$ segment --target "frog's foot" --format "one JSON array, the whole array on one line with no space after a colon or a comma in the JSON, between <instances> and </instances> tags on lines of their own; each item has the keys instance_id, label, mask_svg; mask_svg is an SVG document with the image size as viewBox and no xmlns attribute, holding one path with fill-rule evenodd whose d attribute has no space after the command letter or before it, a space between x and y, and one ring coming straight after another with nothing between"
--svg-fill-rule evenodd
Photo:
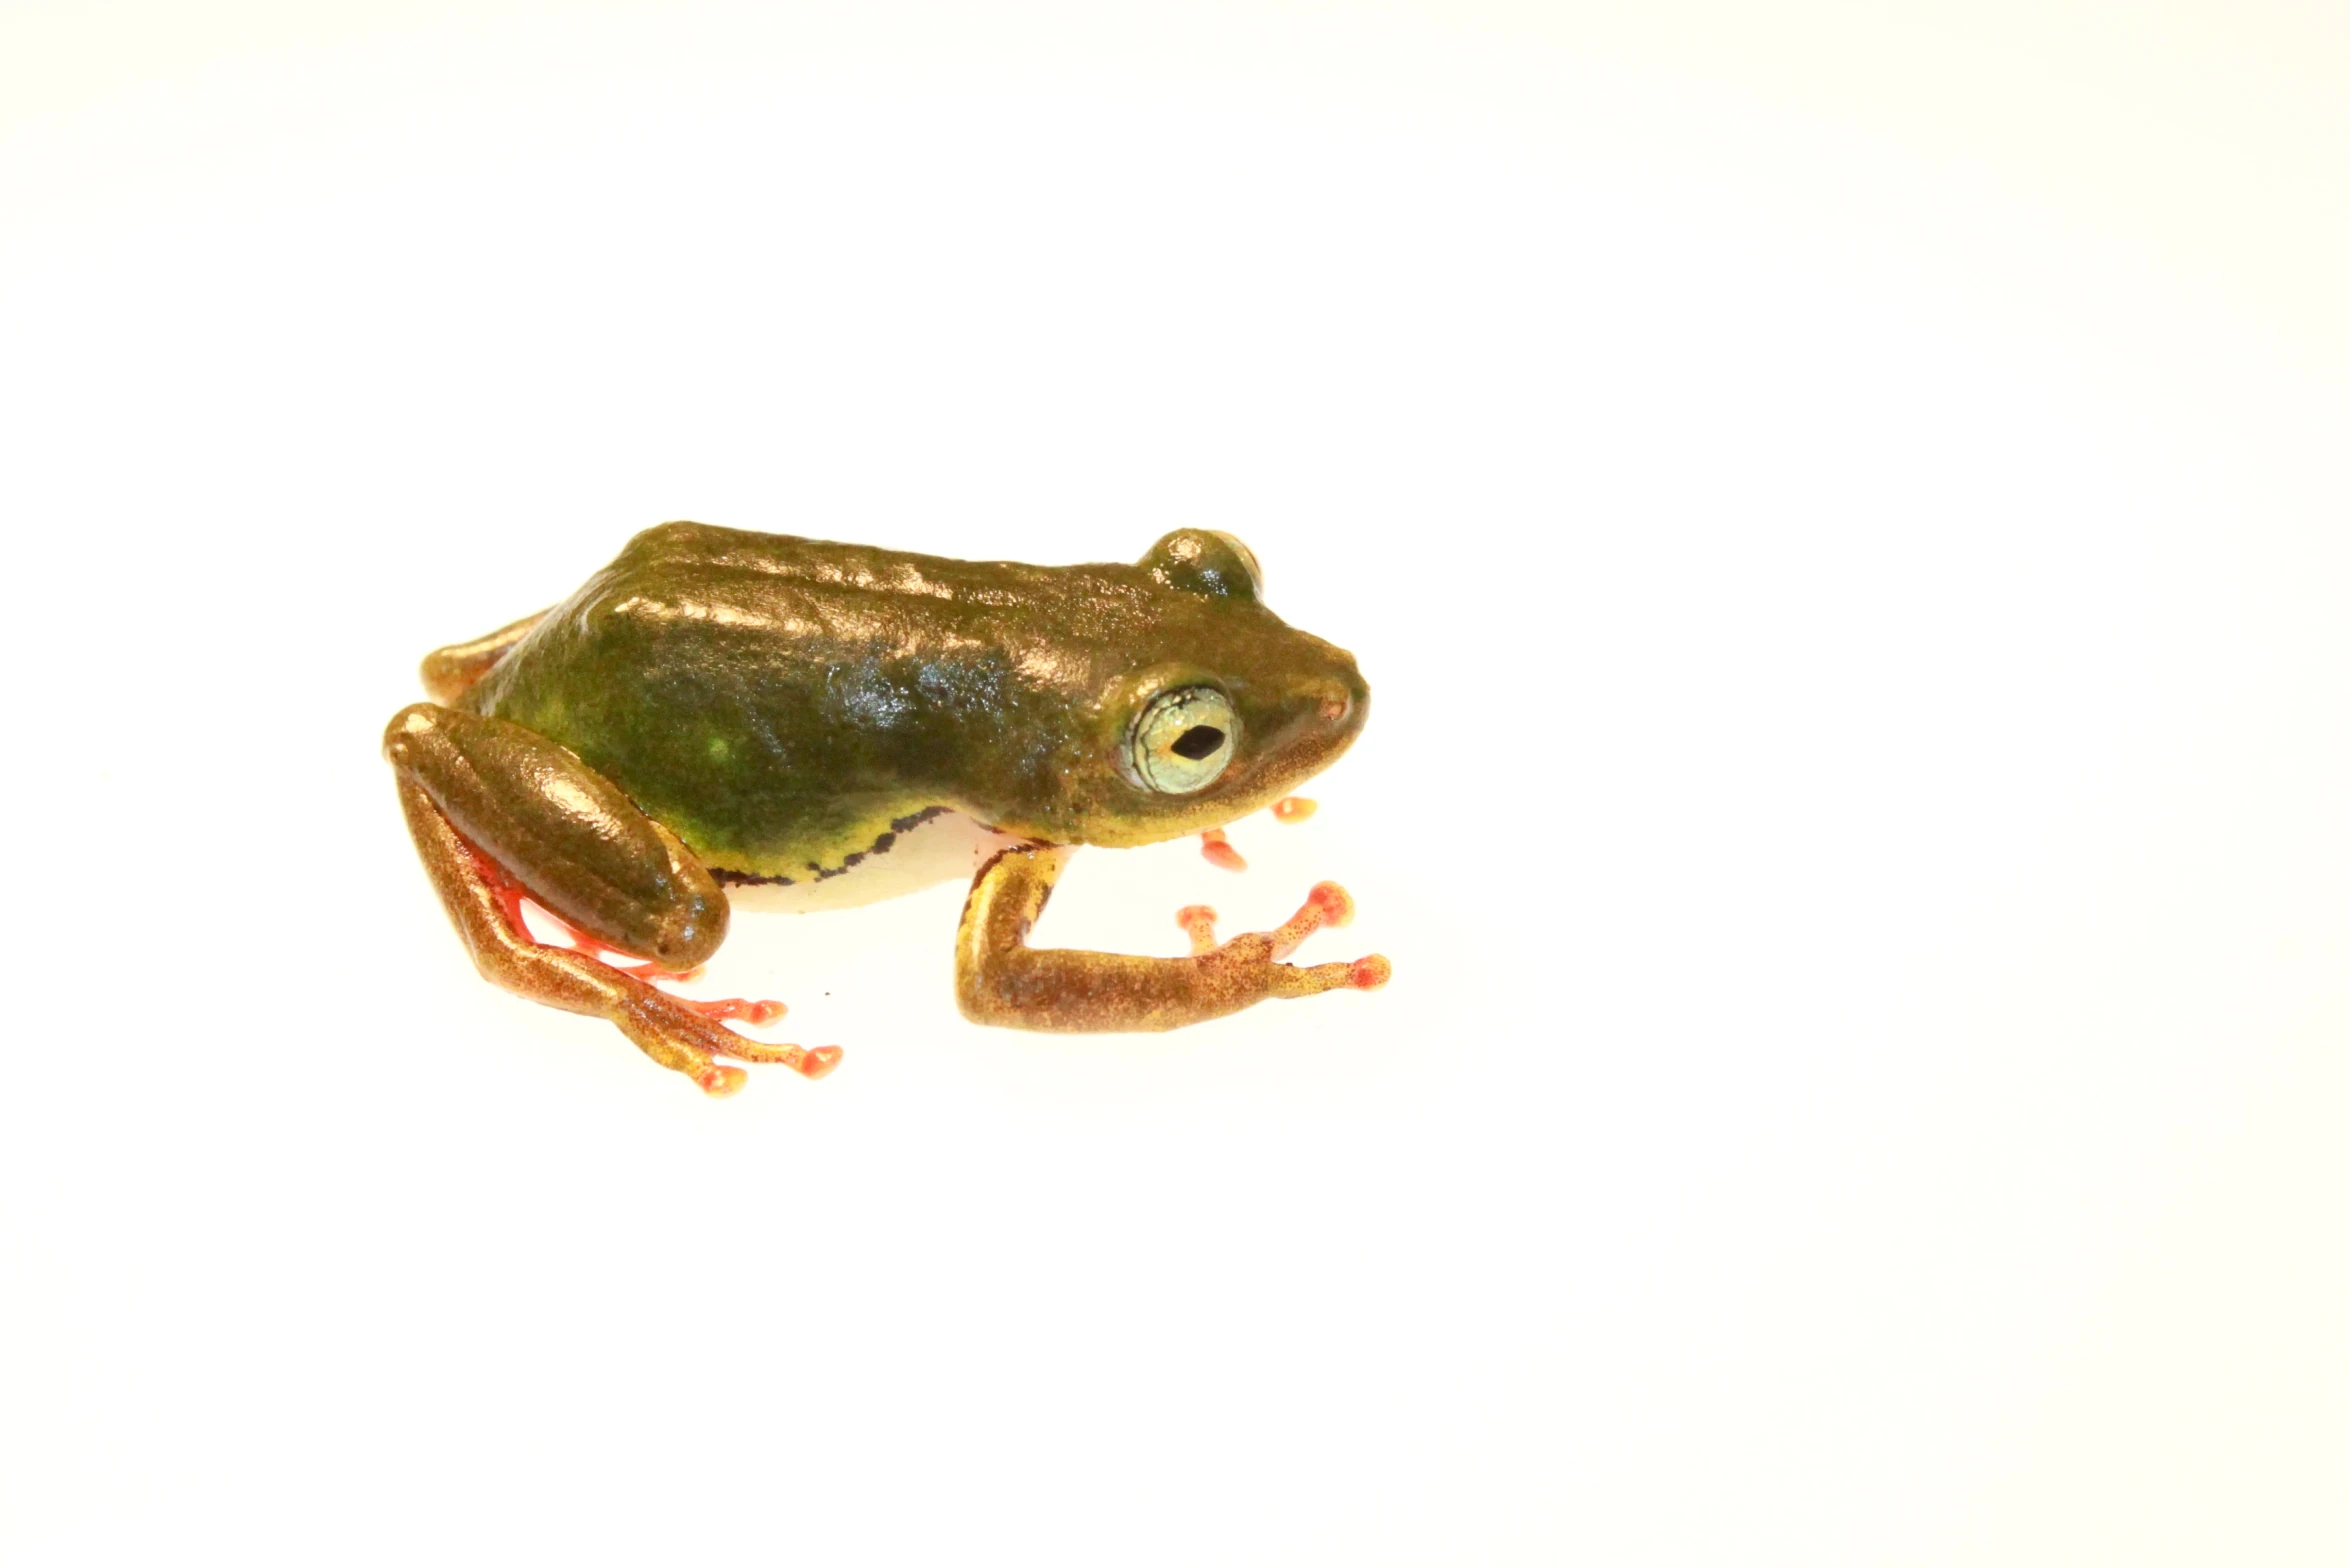
<instances>
[{"instance_id":1,"label":"frog's foot","mask_svg":"<svg viewBox=\"0 0 2350 1567\"><path fill-rule=\"evenodd\" d=\"M678 1067L714 1097L728 1096L743 1086L747 1074L713 1059L720 1056L755 1064L784 1064L812 1080L825 1076L838 1065L842 1052L838 1046L810 1048L754 1040L720 1027L698 1039L681 1042L694 1059ZM702 976L704 966L675 971L597 939L531 900L531 905L569 938L568 946L539 941L542 948L573 953L640 982L689 982ZM773 1024L789 1010L780 1000L739 998L695 999L654 991L662 1000L715 1025L734 1018L756 1025ZM534 941L520 911L525 896L502 875L502 868L476 853L486 876L499 890L499 901L513 930Z\"/></svg>"},{"instance_id":2,"label":"frog's foot","mask_svg":"<svg viewBox=\"0 0 2350 1567\"><path fill-rule=\"evenodd\" d=\"M750 1063L784 1065L812 1080L823 1078L837 1067L844 1053L839 1046L804 1047L755 1041L727 1030L728 1040L717 1048L719 1054Z\"/></svg>"},{"instance_id":3,"label":"frog's foot","mask_svg":"<svg viewBox=\"0 0 2350 1567\"><path fill-rule=\"evenodd\" d=\"M1209 829L1200 834L1203 857L1219 868L1236 872L1248 870L1248 862L1231 843L1225 829ZM1275 802L1268 810L1276 820L1286 823L1302 821L1314 814L1318 807L1314 800L1298 796L1289 796Z\"/></svg>"},{"instance_id":4,"label":"frog's foot","mask_svg":"<svg viewBox=\"0 0 2350 1567\"><path fill-rule=\"evenodd\" d=\"M780 1001L734 997L697 1001L654 988L651 980L682 981L698 977L703 969L671 970L614 948L543 909L549 920L573 939L569 945L537 941L520 915L523 895L495 861L469 845L478 871L517 942L612 976L609 982L635 992L612 1019L654 1061L686 1075L712 1097L727 1097L743 1088L748 1075L727 1060L787 1066L814 1081L832 1072L842 1057L840 1046L807 1047L753 1040L721 1025L730 1018L766 1025L783 1017L787 1009ZM615 954L631 962L613 963L605 954Z\"/></svg>"},{"instance_id":5,"label":"frog's foot","mask_svg":"<svg viewBox=\"0 0 2350 1567\"><path fill-rule=\"evenodd\" d=\"M1272 993L1285 996L1311 994L1342 987L1366 990L1382 987L1392 975L1392 964L1382 955L1300 969L1278 964L1318 929L1344 927L1353 921L1354 901L1337 883L1325 881L1314 886L1298 911L1274 931L1240 936L1219 945L1215 934L1216 912L1208 905L1191 905L1177 912L1176 923L1189 934L1194 959L1224 957L1243 962L1261 962L1280 966L1285 977L1273 984Z\"/></svg>"},{"instance_id":6,"label":"frog's foot","mask_svg":"<svg viewBox=\"0 0 2350 1567\"><path fill-rule=\"evenodd\" d=\"M1248 869L1248 862L1231 843L1225 829L1209 829L1200 834L1203 857L1221 869L1238 872ZM1302 821L1313 815L1318 808L1314 800L1299 796L1288 796L1277 801L1267 809L1278 822L1291 823Z\"/></svg>"},{"instance_id":7,"label":"frog's foot","mask_svg":"<svg viewBox=\"0 0 2350 1567\"><path fill-rule=\"evenodd\" d=\"M715 1022L738 1018L756 1025L770 1025L785 1015L788 1009L781 1001L737 998L702 1000L673 996L682 1005Z\"/></svg>"},{"instance_id":8,"label":"frog's foot","mask_svg":"<svg viewBox=\"0 0 2350 1567\"><path fill-rule=\"evenodd\" d=\"M1199 956L1215 950L1217 943L1214 927L1218 917L1213 907L1205 905L1189 905L1177 912L1176 922L1191 938L1193 956Z\"/></svg>"},{"instance_id":9,"label":"frog's foot","mask_svg":"<svg viewBox=\"0 0 2350 1567\"><path fill-rule=\"evenodd\" d=\"M727 1016L763 1022L781 1014L780 1004L739 999L693 1003L659 990L645 976L671 974L647 964L630 970L600 960L588 949L603 943L568 946L537 940L521 916L523 893L505 867L457 831L420 784L405 777L399 783L401 802L429 874L483 977L516 994L569 1011L603 1017L615 1025L654 1062L685 1075L711 1096L725 1096L742 1088L747 1074L727 1061L785 1065L812 1079L828 1074L842 1057L838 1047L809 1048L750 1039L722 1025Z\"/></svg>"},{"instance_id":10,"label":"frog's foot","mask_svg":"<svg viewBox=\"0 0 2350 1567\"><path fill-rule=\"evenodd\" d=\"M568 950L601 962L614 970L648 982L689 983L703 976L705 965L680 970L670 969L616 947L576 928L532 899L529 904L568 938ZM778 1000L734 997L704 1000L672 996L678 1004L713 1021L740 1019L761 1027L783 1018L789 1008ZM527 936L529 932L521 911L526 895L509 886L499 894L510 925Z\"/></svg>"},{"instance_id":11,"label":"frog's foot","mask_svg":"<svg viewBox=\"0 0 2350 1567\"><path fill-rule=\"evenodd\" d=\"M1316 885L1301 908L1277 929L1216 941L1214 910L1200 904L1184 908L1176 918L1191 939L1191 954L1177 959L1029 947L1025 941L1072 851L1068 846L1028 845L1002 852L980 872L966 905L957 944L957 998L967 1018L993 1025L1075 1032L1164 1030L1230 1014L1267 999L1304 996L1344 988L1370 990L1386 983L1392 970L1383 956L1299 968L1281 961L1316 930L1350 920L1353 902L1335 883Z\"/></svg>"},{"instance_id":12,"label":"frog's foot","mask_svg":"<svg viewBox=\"0 0 2350 1567\"><path fill-rule=\"evenodd\" d=\"M784 1044L768 1044L751 1040L715 1024L707 1024L711 1035L724 1036L719 1040L684 1038L655 1024L642 1033L631 1022L652 1023L650 1019L617 1020L623 1031L656 1063L681 1072L712 1097L728 1097L744 1086L748 1076L741 1068L726 1064L721 1058L789 1067L812 1081L824 1077L838 1065L843 1052L836 1046L808 1048Z\"/></svg>"},{"instance_id":13,"label":"frog's foot","mask_svg":"<svg viewBox=\"0 0 2350 1567\"><path fill-rule=\"evenodd\" d=\"M1201 834L1203 856L1212 864L1221 869L1238 872L1248 869L1246 859L1231 845L1224 829L1209 829Z\"/></svg>"}]
</instances>

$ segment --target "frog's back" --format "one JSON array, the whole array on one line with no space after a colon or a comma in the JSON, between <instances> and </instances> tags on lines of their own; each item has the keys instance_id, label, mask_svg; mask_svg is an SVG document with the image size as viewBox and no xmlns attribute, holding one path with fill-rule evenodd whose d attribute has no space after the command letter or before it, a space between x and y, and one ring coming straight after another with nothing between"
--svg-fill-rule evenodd
<instances>
[{"instance_id":1,"label":"frog's back","mask_svg":"<svg viewBox=\"0 0 2350 1567\"><path fill-rule=\"evenodd\" d=\"M688 575L712 581L735 579L785 590L794 585L818 592L855 592L880 596L953 597L996 590L1005 595L1046 591L1073 569L1000 561L967 561L872 546L677 521L661 524L634 535L601 576L639 581Z\"/></svg>"},{"instance_id":2,"label":"frog's back","mask_svg":"<svg viewBox=\"0 0 2350 1567\"><path fill-rule=\"evenodd\" d=\"M979 749L1058 726L1022 726L1020 709L1039 698L1024 674L1092 645L1111 655L1124 608L1147 613L1148 580L1132 566L1041 567L1008 562L967 562L878 548L676 522L648 529L540 623L467 697L473 710L518 722L563 744L624 789L717 868L764 876L822 874L871 846L911 814L960 803L956 789Z\"/></svg>"}]
</instances>

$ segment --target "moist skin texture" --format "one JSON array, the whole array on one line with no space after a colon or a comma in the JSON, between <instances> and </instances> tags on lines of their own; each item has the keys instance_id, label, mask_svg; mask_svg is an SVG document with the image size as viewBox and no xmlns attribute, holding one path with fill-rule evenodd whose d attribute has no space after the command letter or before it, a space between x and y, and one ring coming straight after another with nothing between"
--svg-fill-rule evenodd
<instances>
[{"instance_id":1,"label":"moist skin texture","mask_svg":"<svg viewBox=\"0 0 2350 1567\"><path fill-rule=\"evenodd\" d=\"M980 862L957 950L957 996L974 1019L1025 1027L1098 1030L1170 1028L1262 999L1384 980L1384 960L1297 969L1277 961L1315 925L1343 922L1344 898L1317 893L1283 931L1202 948L1176 960L1027 949L1024 936L1075 845L1136 845L1209 830L1280 799L1343 752L1365 721L1369 693L1348 653L1286 625L1261 603L1255 559L1228 535L1181 529L1130 565L1041 566L956 560L675 522L645 531L560 605L425 659L426 701L396 714L384 741L426 867L485 975L532 998L609 1017L650 1053L721 1092L741 1080L712 1057L774 1050L714 1024L777 1003L687 1003L626 972L621 989L536 956L514 909L525 895L574 929L587 951L636 955L674 972L702 962L724 937L728 889L810 905L861 900L848 883L919 885L951 829L966 864Z\"/></svg>"}]
</instances>

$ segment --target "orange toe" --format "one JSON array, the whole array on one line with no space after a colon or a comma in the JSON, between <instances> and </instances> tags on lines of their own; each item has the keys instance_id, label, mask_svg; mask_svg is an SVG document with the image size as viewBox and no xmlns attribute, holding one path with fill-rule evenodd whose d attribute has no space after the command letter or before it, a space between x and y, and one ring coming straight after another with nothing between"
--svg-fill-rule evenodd
<instances>
[{"instance_id":1,"label":"orange toe","mask_svg":"<svg viewBox=\"0 0 2350 1567\"><path fill-rule=\"evenodd\" d=\"M1349 894L1336 883L1326 881L1313 886L1308 895L1308 904L1318 910L1326 924L1332 927L1342 927L1352 922L1355 910L1354 902Z\"/></svg>"},{"instance_id":2,"label":"orange toe","mask_svg":"<svg viewBox=\"0 0 2350 1567\"><path fill-rule=\"evenodd\" d=\"M708 1095L715 1098L727 1097L739 1091L747 1081L747 1074L741 1069L725 1065L713 1064L704 1072L695 1075L694 1082Z\"/></svg>"}]
</instances>

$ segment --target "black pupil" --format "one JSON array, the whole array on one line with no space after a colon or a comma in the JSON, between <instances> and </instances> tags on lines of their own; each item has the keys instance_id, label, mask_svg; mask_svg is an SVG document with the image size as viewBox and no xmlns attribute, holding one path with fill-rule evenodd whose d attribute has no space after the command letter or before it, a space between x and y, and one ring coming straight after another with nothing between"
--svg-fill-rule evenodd
<instances>
[{"instance_id":1,"label":"black pupil","mask_svg":"<svg viewBox=\"0 0 2350 1567\"><path fill-rule=\"evenodd\" d=\"M1225 737L1223 731L1213 726L1200 725L1189 728L1173 742L1170 748L1173 753L1186 759L1196 761L1205 759L1222 746Z\"/></svg>"}]
</instances>

